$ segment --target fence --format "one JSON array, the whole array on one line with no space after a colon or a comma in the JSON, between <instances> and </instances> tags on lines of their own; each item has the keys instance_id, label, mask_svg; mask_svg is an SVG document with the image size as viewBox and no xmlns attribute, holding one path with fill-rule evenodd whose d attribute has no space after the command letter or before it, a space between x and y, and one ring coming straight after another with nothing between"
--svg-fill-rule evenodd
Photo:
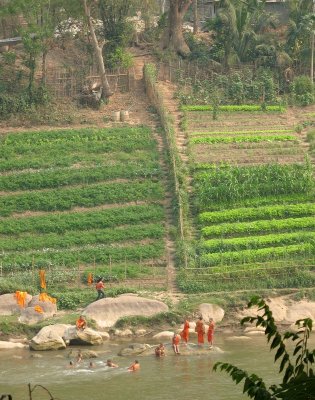
<instances>
[{"instance_id":1,"label":"fence","mask_svg":"<svg viewBox=\"0 0 315 400\"><path fill-rule=\"evenodd\" d=\"M212 81L216 75L223 74L224 70L218 63L213 63L209 62L207 66L194 62L178 59L180 60L169 62L162 62L157 65L158 75L158 79L164 81L169 81L174 83L178 82L179 78L190 81L190 83L194 84L198 81L208 80ZM229 70L230 73L244 71L255 71L255 65L251 63L247 63L239 66L235 66Z\"/></svg>"},{"instance_id":2,"label":"fence","mask_svg":"<svg viewBox=\"0 0 315 400\"><path fill-rule=\"evenodd\" d=\"M68 97L75 98L81 94L84 87L90 87L94 84L100 84L100 76L95 68L91 69L88 71L84 71L84 69L71 70L64 68L48 68L43 79L42 73L39 73L35 76L37 81L44 79L46 87L47 87L50 93L56 97ZM107 78L111 89L115 92L128 92L134 88L135 73L133 69L131 70L118 69L116 70L107 70Z\"/></svg>"},{"instance_id":3,"label":"fence","mask_svg":"<svg viewBox=\"0 0 315 400\"><path fill-rule=\"evenodd\" d=\"M0 285L2 279L13 281L15 285L28 286L39 286L39 270L44 269L48 285L51 289L66 284L77 287L83 287L88 285L88 274L91 273L94 279L98 276L103 276L109 287L125 286L142 288L149 287L160 287L165 288L167 285L167 276L165 263L159 264L152 260L146 261L140 260L131 265L127 261L121 264L117 264L110 262L106 265L100 266L95 264L87 265L83 265L78 261L77 266L67 267L63 265L54 266L50 265L44 266L36 266L35 259L31 269L22 271L14 268L10 271L6 271L0 264Z\"/></svg>"}]
</instances>

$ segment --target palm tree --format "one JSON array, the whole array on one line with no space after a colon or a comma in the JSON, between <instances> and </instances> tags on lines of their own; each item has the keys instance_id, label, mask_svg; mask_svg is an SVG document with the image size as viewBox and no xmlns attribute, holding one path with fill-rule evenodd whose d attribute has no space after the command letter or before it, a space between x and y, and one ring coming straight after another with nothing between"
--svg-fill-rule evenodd
<instances>
[{"instance_id":1,"label":"palm tree","mask_svg":"<svg viewBox=\"0 0 315 400\"><path fill-rule=\"evenodd\" d=\"M287 44L286 49L294 61L297 68L309 62L311 55L311 47L310 40L315 28L313 8L313 0L289 0L290 13L290 17L287 34Z\"/></svg>"},{"instance_id":2,"label":"palm tree","mask_svg":"<svg viewBox=\"0 0 315 400\"><path fill-rule=\"evenodd\" d=\"M253 0L221 0L220 4L220 8L217 16L213 22L211 27L216 33L218 41L222 43L224 50L224 63L225 67L229 66L232 56L236 62L247 62L253 60L255 52L255 47L259 44L263 43L268 37L267 32L269 28L275 28L276 24L275 17L265 11L265 1Z\"/></svg>"}]
</instances>

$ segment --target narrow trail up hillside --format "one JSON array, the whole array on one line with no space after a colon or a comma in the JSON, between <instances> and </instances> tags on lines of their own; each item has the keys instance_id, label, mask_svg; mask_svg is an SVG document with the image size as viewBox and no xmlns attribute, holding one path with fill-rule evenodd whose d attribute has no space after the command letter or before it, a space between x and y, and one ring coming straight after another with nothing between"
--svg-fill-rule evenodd
<instances>
[{"instance_id":1,"label":"narrow trail up hillside","mask_svg":"<svg viewBox=\"0 0 315 400\"><path fill-rule=\"evenodd\" d=\"M167 189L169 186L167 181L168 167L164 158L165 148L165 143L162 136L158 134L156 128L157 128L156 121L151 118L151 122L149 124L153 131L154 136L157 142L158 150L160 154L160 159L161 167L164 173L164 186L166 189L165 203L166 217L166 246L167 268L167 290L171 293L176 293L178 290L176 284L175 253L175 244L171 237L170 232L171 231L173 215L172 210L172 204L173 194ZM153 61L152 57L146 54L142 54L137 51L134 55L135 84L134 93L135 100L137 98L142 99L146 96L143 78L143 68L145 64ZM144 112L149 113L145 109Z\"/></svg>"}]
</instances>

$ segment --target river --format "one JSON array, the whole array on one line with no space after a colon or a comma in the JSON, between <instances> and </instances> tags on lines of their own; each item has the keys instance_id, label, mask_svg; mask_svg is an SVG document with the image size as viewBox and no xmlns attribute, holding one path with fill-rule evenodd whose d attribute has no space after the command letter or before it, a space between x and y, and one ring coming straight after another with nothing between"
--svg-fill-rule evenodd
<instances>
[{"instance_id":1,"label":"river","mask_svg":"<svg viewBox=\"0 0 315 400\"><path fill-rule=\"evenodd\" d=\"M174 355L168 345L166 358L158 359L153 356L138 356L141 367L140 371L132 373L127 372L127 368L136 357L117 357L119 349L128 344L108 342L92 349L101 352L100 358L94 359L95 368L89 369L87 360L83 360L82 365L73 369L68 368L69 360L68 356L69 350L45 352L32 352L28 350L0 351L0 394L11 394L14 400L28 399L28 382L32 385L39 384L45 386L55 398L62 400L102 400L106 398L114 400L185 400L200 399L223 400L240 400L249 398L242 394L242 385L235 385L225 372L215 372L211 369L216 361L230 362L251 373L255 373L264 378L267 384L275 383L278 379L277 368L273 363L274 352L270 352L264 336L254 337L249 340L231 340L226 336L221 336L217 333L215 346L219 347L224 353L216 353L210 350L202 354L182 355ZM48 400L49 396L40 387L33 391L33 400ZM114 362L119 364L119 368L109 368L102 362L108 358L113 358ZM310 345L315 344L315 338L313 334ZM40 353L40 358L32 356ZM196 349L196 345L191 345L192 349Z\"/></svg>"}]
</instances>

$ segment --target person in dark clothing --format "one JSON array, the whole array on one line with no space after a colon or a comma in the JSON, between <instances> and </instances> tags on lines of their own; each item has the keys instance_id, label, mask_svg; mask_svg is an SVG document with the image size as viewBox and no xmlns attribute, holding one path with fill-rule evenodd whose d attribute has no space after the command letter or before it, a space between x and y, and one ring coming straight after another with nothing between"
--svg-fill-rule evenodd
<instances>
[{"instance_id":1,"label":"person in dark clothing","mask_svg":"<svg viewBox=\"0 0 315 400\"><path fill-rule=\"evenodd\" d=\"M97 281L96 286L95 285L98 295L96 301L105 297L105 294L103 288L104 290L105 286L103 282L103 278L99 278Z\"/></svg>"}]
</instances>

